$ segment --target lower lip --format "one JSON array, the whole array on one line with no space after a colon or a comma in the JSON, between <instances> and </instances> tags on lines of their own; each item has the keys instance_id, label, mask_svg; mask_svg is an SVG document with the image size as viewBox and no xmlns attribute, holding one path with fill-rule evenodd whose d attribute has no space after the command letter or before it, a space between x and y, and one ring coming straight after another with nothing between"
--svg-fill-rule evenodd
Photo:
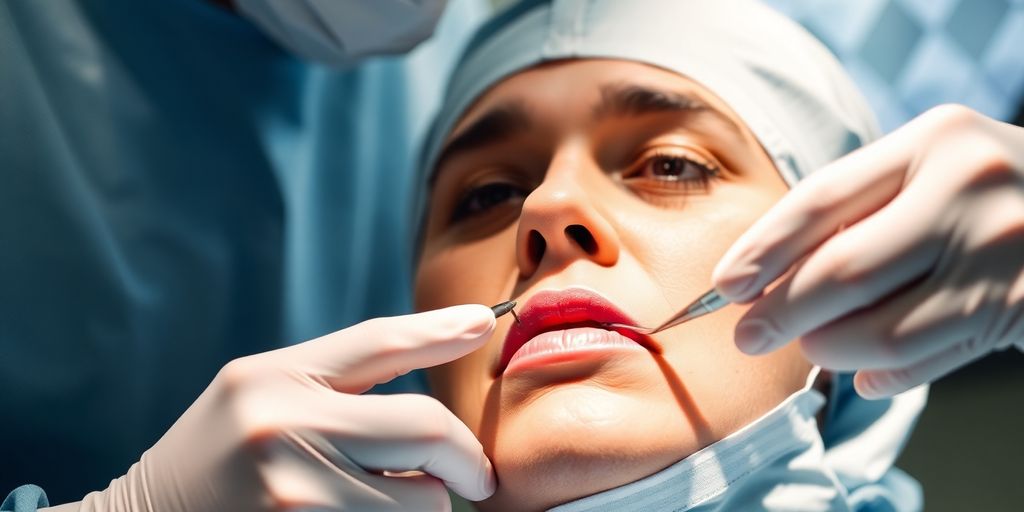
<instances>
[{"instance_id":1,"label":"lower lip","mask_svg":"<svg viewBox=\"0 0 1024 512\"><path fill-rule=\"evenodd\" d=\"M632 350L647 351L641 345L617 332L593 327L580 327L570 329L545 332L537 335L515 352L505 370L506 375L511 371L572 360L609 351L624 350Z\"/></svg>"}]
</instances>

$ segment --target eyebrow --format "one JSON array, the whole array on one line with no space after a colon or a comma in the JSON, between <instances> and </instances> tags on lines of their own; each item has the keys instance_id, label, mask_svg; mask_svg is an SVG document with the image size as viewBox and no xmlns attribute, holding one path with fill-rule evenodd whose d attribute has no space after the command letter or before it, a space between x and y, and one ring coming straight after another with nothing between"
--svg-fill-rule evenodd
<instances>
[{"instance_id":1,"label":"eyebrow","mask_svg":"<svg viewBox=\"0 0 1024 512\"><path fill-rule=\"evenodd\" d=\"M669 91L628 83L618 83L601 86L601 102L592 110L595 121L613 117L638 116L661 113L708 113L732 128L737 129L737 124L720 111L694 95ZM532 125L529 114L521 101L509 101L493 108L474 122L444 146L435 163L428 180L428 186L432 187L444 162L458 154L494 144L529 131Z\"/></svg>"},{"instance_id":2,"label":"eyebrow","mask_svg":"<svg viewBox=\"0 0 1024 512\"><path fill-rule=\"evenodd\" d=\"M436 170L442 167L444 161L451 158L457 154L500 142L516 135L527 132L531 127L530 118L521 102L507 102L493 108L474 122L467 128L445 145L436 161L435 170L428 183L432 184L436 176Z\"/></svg>"},{"instance_id":3,"label":"eyebrow","mask_svg":"<svg viewBox=\"0 0 1024 512\"><path fill-rule=\"evenodd\" d=\"M601 103L594 108L593 116L598 120L614 116L639 116L649 114L681 112L710 112L718 114L718 111L700 99L694 96L632 84L612 84L601 87Z\"/></svg>"}]
</instances>

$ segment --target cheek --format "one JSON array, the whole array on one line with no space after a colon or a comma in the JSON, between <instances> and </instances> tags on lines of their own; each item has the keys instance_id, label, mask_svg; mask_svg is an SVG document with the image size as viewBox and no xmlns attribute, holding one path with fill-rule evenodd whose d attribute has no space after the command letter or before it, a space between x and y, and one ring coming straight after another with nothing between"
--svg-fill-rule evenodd
<instances>
[{"instance_id":1,"label":"cheek","mask_svg":"<svg viewBox=\"0 0 1024 512\"><path fill-rule=\"evenodd\" d=\"M618 217L624 246L648 272L654 282L665 292L666 305L671 312L710 287L710 276L715 265L733 242L782 196L786 189L779 179L775 184L729 183L718 185L711 195L696 197L681 209L631 212L621 211L613 213Z\"/></svg>"},{"instance_id":2,"label":"cheek","mask_svg":"<svg viewBox=\"0 0 1024 512\"><path fill-rule=\"evenodd\" d=\"M783 195L786 189L780 178L773 183L738 183L719 186L713 193L685 206L683 210L620 216L624 243L664 296L649 301L650 309L662 309L661 316L649 323L657 323L708 289L713 268L732 243ZM721 438L771 408L801 386L810 366L803 359L795 343L767 356L751 357L742 353L735 347L733 333L738 320L748 307L733 305L722 310L690 322L656 336L656 340L663 346L665 358L696 405L708 428L709 439Z\"/></svg>"},{"instance_id":3,"label":"cheek","mask_svg":"<svg viewBox=\"0 0 1024 512\"><path fill-rule=\"evenodd\" d=\"M516 269L514 249L514 231L509 229L495 236L468 244L449 246L426 251L417 268L414 290L414 306L417 311L430 310L465 303L479 303L489 305L505 300L510 284L515 277Z\"/></svg>"},{"instance_id":4,"label":"cheek","mask_svg":"<svg viewBox=\"0 0 1024 512\"><path fill-rule=\"evenodd\" d=\"M489 238L466 244L431 250L427 249L417 269L414 293L414 304L417 311L431 310L459 304L477 303L489 306L508 299L511 294L517 274L514 251L514 230L509 229ZM432 394L446 405L476 432L484 404L491 382L490 367L500 348L500 342L508 328L511 314L499 320L493 336L484 347L458 360L426 370Z\"/></svg>"}]
</instances>

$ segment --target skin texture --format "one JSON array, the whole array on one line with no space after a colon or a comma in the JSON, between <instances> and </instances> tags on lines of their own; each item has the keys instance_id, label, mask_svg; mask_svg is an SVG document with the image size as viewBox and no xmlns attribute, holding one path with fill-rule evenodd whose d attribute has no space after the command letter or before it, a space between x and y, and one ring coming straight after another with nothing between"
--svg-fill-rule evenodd
<instances>
[{"instance_id":1,"label":"skin texture","mask_svg":"<svg viewBox=\"0 0 1024 512\"><path fill-rule=\"evenodd\" d=\"M514 75L492 88L467 111L448 139L451 143L492 110L523 110L516 129L480 138L444 154L435 171L416 284L416 307L423 310L464 303L494 304L512 298L522 303L539 291L582 286L599 292L642 325L654 325L709 288L712 268L733 241L788 190L752 134L729 108L703 87L677 74L638 63L607 60L575 60L543 65ZM769 410L802 385L810 368L795 343L762 358L743 355L733 343L733 330L745 307L732 306L654 337L663 352L623 350L530 371L494 376L511 315L500 318L494 335L482 349L428 372L434 394L474 431L494 465L499 483L496 495L476 505L482 510L539 510L631 482L658 471L733 432ZM679 101L652 101L637 88L661 91L662 99L679 97L704 108L678 108ZM586 237L566 233L566 226L582 226L593 240L588 250ZM685 182L668 180L664 167L682 168ZM625 91L635 93L625 107L610 100ZM714 177L701 181L706 163ZM537 236L544 238L543 251L537 249Z\"/></svg>"}]
</instances>

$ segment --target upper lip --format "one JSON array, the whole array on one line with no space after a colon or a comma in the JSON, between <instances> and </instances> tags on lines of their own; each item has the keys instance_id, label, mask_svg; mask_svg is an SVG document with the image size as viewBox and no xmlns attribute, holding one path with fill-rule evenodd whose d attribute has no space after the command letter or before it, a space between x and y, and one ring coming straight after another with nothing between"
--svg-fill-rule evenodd
<instances>
[{"instance_id":1,"label":"upper lip","mask_svg":"<svg viewBox=\"0 0 1024 512\"><path fill-rule=\"evenodd\" d=\"M559 291L549 290L538 292L525 302L518 314L521 322L513 323L505 338L497 373L503 373L513 355L525 344L536 336L544 332L579 327L589 327L608 328L603 324L614 323L637 325L633 319L606 298L595 292L584 288L571 288ZM627 330L608 329L616 331L651 350L655 350L657 345L647 336Z\"/></svg>"}]
</instances>

